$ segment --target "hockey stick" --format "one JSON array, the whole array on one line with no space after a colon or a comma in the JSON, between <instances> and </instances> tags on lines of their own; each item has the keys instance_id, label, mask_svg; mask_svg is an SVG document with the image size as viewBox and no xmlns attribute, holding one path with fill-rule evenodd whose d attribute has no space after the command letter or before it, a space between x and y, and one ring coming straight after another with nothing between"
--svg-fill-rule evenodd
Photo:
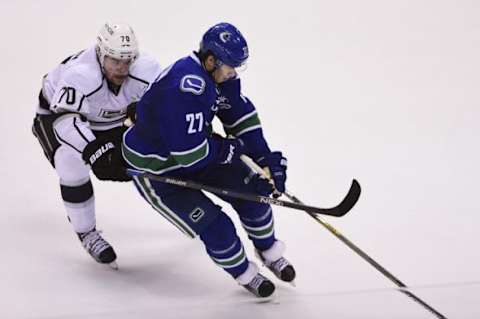
<instances>
[{"instance_id":1,"label":"hockey stick","mask_svg":"<svg viewBox=\"0 0 480 319\"><path fill-rule=\"evenodd\" d=\"M328 223L323 220L316 214L312 211L306 209L305 212L313 218L356 253L371 265L399 287L397 290L409 297L426 309L439 319L446 319L446 317L425 302L410 291L408 287L396 277L373 259L362 250L343 235L336 229ZM243 154L241 158L251 169L267 178L270 178L265 171L254 162L253 160ZM302 203L299 199L289 192L285 191L284 195L292 201L292 202L300 204Z\"/></svg>"},{"instance_id":2,"label":"hockey stick","mask_svg":"<svg viewBox=\"0 0 480 319\"><path fill-rule=\"evenodd\" d=\"M422 306L427 310L440 319L445 319L447 318L425 302L407 289L410 289L401 281L391 273L373 259L362 250L343 235L339 231L329 224L321 219L319 216L307 210L305 211L319 223L324 226L328 230L356 253L386 277L393 282L399 287L397 290L409 297ZM292 195L287 193L286 196L294 202L300 203L302 202Z\"/></svg>"},{"instance_id":3,"label":"hockey stick","mask_svg":"<svg viewBox=\"0 0 480 319\"><path fill-rule=\"evenodd\" d=\"M193 181L152 174L147 172L133 169L127 169L127 174L131 176L143 177L160 182L183 187L194 189L207 191L214 194L236 198L260 203L291 208L294 209L303 211L307 210L311 212L315 215L318 214L340 217L346 214L353 204L351 204L352 199L347 195L348 198L344 199L340 205L333 208L320 208L306 205L302 203L298 203L257 195L255 194L243 193L232 190L214 187L198 183ZM359 188L358 184L352 183L351 193L355 196Z\"/></svg>"},{"instance_id":4,"label":"hockey stick","mask_svg":"<svg viewBox=\"0 0 480 319\"><path fill-rule=\"evenodd\" d=\"M323 215L327 215L339 217L343 216L351 210L358 200L361 193L361 187L357 180L353 179L350 187L346 195L342 201L336 206L329 208L324 208L323 211L324 211ZM270 180L269 174L260 167L249 157L245 155L241 155L240 158L248 167L258 174ZM292 202L296 202L287 195L288 191L284 193ZM298 200L297 204L300 203Z\"/></svg>"}]
</instances>

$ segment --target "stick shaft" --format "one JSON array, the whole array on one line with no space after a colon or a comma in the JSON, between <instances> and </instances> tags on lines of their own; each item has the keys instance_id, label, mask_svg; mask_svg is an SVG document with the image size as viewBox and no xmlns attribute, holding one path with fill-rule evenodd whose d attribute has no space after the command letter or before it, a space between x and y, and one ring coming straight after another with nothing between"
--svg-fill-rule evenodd
<instances>
[{"instance_id":1,"label":"stick shaft","mask_svg":"<svg viewBox=\"0 0 480 319\"><path fill-rule=\"evenodd\" d=\"M366 261L391 281L396 284L399 288L398 290L415 301L426 309L438 318L441 319L446 319L446 317L429 305L424 301L407 289L410 289L401 281L385 268L382 266L362 250L348 239L341 233L336 229L328 223L322 220L318 215L308 212L310 216L323 226L335 236Z\"/></svg>"},{"instance_id":2,"label":"stick shaft","mask_svg":"<svg viewBox=\"0 0 480 319\"><path fill-rule=\"evenodd\" d=\"M127 169L127 173L131 176L144 177L153 180L173 185L199 190L203 190L220 196L224 196L271 205L291 208L297 210L303 211L308 210L315 214L331 215L334 216L335 212L330 210L311 206L300 203L291 202L254 194L243 193L232 190L220 188L198 183L193 181L174 178L166 176L152 174L147 172L131 169Z\"/></svg>"},{"instance_id":3,"label":"stick shaft","mask_svg":"<svg viewBox=\"0 0 480 319\"><path fill-rule=\"evenodd\" d=\"M399 287L399 291L412 299L438 318L441 319L446 319L446 317L425 302L410 291L406 285L362 250L331 225L323 220L316 214L312 211L306 210L304 211L309 215L357 254L396 285ZM270 178L254 161L246 156L242 155L241 158L251 169L267 178ZM293 202L298 203L302 203L299 199L289 192L285 191L285 195Z\"/></svg>"}]
</instances>

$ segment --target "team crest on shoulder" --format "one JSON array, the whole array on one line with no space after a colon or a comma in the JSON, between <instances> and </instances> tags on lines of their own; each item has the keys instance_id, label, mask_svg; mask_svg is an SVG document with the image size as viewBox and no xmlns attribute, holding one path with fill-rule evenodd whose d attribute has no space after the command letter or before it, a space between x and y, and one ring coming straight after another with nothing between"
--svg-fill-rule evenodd
<instances>
[{"instance_id":1,"label":"team crest on shoulder","mask_svg":"<svg viewBox=\"0 0 480 319\"><path fill-rule=\"evenodd\" d=\"M205 91L205 87L206 85L205 80L201 77L193 74L190 74L186 75L181 79L180 86L181 91L185 92L189 92L194 94L196 95L200 95Z\"/></svg>"}]
</instances>

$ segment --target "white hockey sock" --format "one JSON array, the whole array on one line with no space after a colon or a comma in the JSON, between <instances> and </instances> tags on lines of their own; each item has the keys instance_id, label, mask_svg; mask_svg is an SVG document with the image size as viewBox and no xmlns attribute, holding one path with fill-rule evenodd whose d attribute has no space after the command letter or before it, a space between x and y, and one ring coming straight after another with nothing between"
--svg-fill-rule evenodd
<instances>
[{"instance_id":1,"label":"white hockey sock","mask_svg":"<svg viewBox=\"0 0 480 319\"><path fill-rule=\"evenodd\" d=\"M266 259L267 262L274 262L276 261L283 256L284 253L286 248L284 243L280 240L276 240L272 246L268 249L264 251L261 252L262 256Z\"/></svg>"},{"instance_id":2,"label":"white hockey sock","mask_svg":"<svg viewBox=\"0 0 480 319\"><path fill-rule=\"evenodd\" d=\"M259 270L258 266L253 262L249 262L249 264L247 270L242 274L236 278L236 280L239 284L243 286L246 285L252 281L254 277L258 274Z\"/></svg>"},{"instance_id":3,"label":"white hockey sock","mask_svg":"<svg viewBox=\"0 0 480 319\"><path fill-rule=\"evenodd\" d=\"M81 233L88 232L94 228L96 224L95 213L95 201L93 195L88 201L81 203L74 203L64 202L65 207L70 221L76 233Z\"/></svg>"}]
</instances>

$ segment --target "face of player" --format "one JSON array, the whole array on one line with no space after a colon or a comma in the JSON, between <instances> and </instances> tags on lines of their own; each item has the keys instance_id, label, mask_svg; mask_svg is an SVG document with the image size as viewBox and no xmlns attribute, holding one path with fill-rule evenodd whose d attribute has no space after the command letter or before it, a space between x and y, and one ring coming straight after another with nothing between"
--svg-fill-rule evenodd
<instances>
[{"instance_id":1,"label":"face of player","mask_svg":"<svg viewBox=\"0 0 480 319\"><path fill-rule=\"evenodd\" d=\"M220 61L215 59L211 54L205 60L203 64L207 72L210 72L212 77L214 81L218 84L222 83L228 80L236 78L238 76L238 72L241 71L241 68L235 68L225 64Z\"/></svg>"},{"instance_id":2,"label":"face of player","mask_svg":"<svg viewBox=\"0 0 480 319\"><path fill-rule=\"evenodd\" d=\"M109 82L115 85L120 86L124 81L128 75L130 66L133 60L124 60L116 59L105 55L104 62L104 69L105 75Z\"/></svg>"},{"instance_id":3,"label":"face of player","mask_svg":"<svg viewBox=\"0 0 480 319\"><path fill-rule=\"evenodd\" d=\"M216 67L214 71L212 73L213 78L216 83L219 84L231 79L234 79L237 75L235 68L225 64L221 64L221 65Z\"/></svg>"}]
</instances>

